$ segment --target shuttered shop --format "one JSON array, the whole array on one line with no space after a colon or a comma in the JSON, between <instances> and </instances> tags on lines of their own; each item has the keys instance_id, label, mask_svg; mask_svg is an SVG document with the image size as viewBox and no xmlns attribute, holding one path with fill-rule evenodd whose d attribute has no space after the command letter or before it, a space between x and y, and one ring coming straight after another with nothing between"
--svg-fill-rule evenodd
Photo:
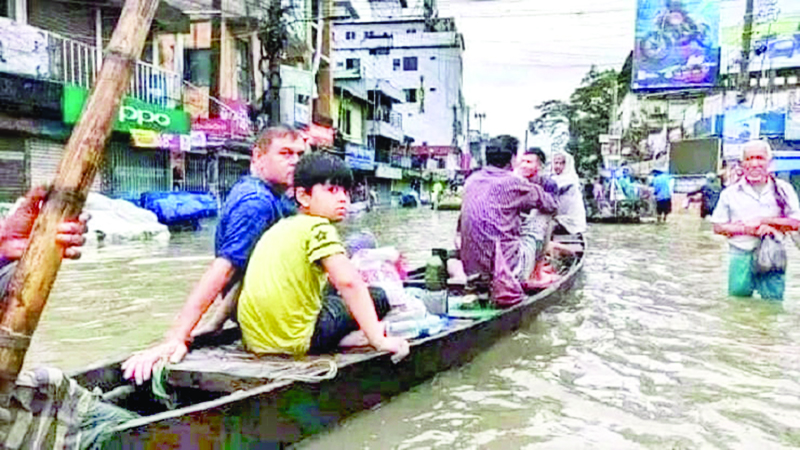
<instances>
[{"instance_id":1,"label":"shuttered shop","mask_svg":"<svg viewBox=\"0 0 800 450\"><path fill-rule=\"evenodd\" d=\"M153 149L144 149L131 147L126 143L112 140L106 152L104 190L109 195L123 197L137 197L145 192L156 191L166 191L170 190L171 177L169 155L168 151Z\"/></svg>"},{"instance_id":2,"label":"shuttered shop","mask_svg":"<svg viewBox=\"0 0 800 450\"><path fill-rule=\"evenodd\" d=\"M56 174L59 163L64 151L64 143L58 141L36 138L30 138L25 141L25 146L28 152L30 163L30 182L31 186L45 185L53 182ZM98 172L92 184L91 191L100 191L102 184L101 179L102 173Z\"/></svg>"},{"instance_id":3,"label":"shuttered shop","mask_svg":"<svg viewBox=\"0 0 800 450\"><path fill-rule=\"evenodd\" d=\"M28 185L26 177L27 168L24 141L21 137L14 137L0 136L0 201L8 202L12 202L25 193Z\"/></svg>"}]
</instances>

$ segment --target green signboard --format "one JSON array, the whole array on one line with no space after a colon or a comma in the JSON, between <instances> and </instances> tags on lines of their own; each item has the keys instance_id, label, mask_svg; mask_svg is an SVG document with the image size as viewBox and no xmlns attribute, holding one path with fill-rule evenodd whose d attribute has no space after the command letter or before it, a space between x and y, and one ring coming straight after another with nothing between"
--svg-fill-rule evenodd
<instances>
[{"instance_id":1,"label":"green signboard","mask_svg":"<svg viewBox=\"0 0 800 450\"><path fill-rule=\"evenodd\" d=\"M158 106L146 103L130 97L125 97L119 111L118 116L114 124L114 131L129 132L133 129L140 130L150 130L162 133L182 134L189 135L191 128L191 122L189 114L183 111L171 109L164 109ZM74 86L65 86L62 106L64 123L76 124L80 117L89 94L87 90Z\"/></svg>"}]
</instances>

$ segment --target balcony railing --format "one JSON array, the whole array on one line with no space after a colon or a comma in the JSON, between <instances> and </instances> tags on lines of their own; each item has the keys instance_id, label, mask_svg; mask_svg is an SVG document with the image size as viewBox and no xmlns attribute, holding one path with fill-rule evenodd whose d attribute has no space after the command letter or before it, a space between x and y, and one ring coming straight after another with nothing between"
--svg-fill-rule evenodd
<instances>
[{"instance_id":1,"label":"balcony railing","mask_svg":"<svg viewBox=\"0 0 800 450\"><path fill-rule=\"evenodd\" d=\"M76 85L86 89L91 89L95 82L100 69L101 63L96 47L55 34L45 31L47 37L51 79L67 84ZM181 85L182 79L178 74L138 60L133 74L128 95L139 100L171 109L181 104Z\"/></svg>"}]
</instances>

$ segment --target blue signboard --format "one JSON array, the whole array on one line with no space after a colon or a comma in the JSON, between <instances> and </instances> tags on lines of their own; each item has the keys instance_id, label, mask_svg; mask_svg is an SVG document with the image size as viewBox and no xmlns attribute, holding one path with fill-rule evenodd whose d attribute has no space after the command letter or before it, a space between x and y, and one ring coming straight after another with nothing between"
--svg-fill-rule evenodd
<instances>
[{"instance_id":1,"label":"blue signboard","mask_svg":"<svg viewBox=\"0 0 800 450\"><path fill-rule=\"evenodd\" d=\"M719 71L719 0L638 0L632 81L632 90L652 90L709 87L715 84Z\"/></svg>"},{"instance_id":2,"label":"blue signboard","mask_svg":"<svg viewBox=\"0 0 800 450\"><path fill-rule=\"evenodd\" d=\"M375 150L360 145L347 143L345 146L345 160L350 168L355 169L369 171L375 169Z\"/></svg>"}]
</instances>

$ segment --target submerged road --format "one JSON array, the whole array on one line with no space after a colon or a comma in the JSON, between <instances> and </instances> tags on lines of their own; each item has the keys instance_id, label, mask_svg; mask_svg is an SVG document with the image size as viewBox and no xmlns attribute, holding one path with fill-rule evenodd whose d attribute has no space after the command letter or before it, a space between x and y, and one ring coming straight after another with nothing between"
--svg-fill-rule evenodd
<instances>
[{"instance_id":1,"label":"submerged road","mask_svg":"<svg viewBox=\"0 0 800 450\"><path fill-rule=\"evenodd\" d=\"M456 448L506 449L515 448L671 448L770 449L800 447L800 276L800 252L791 247L786 301L781 304L728 298L725 291L727 250L723 239L713 236L709 225L690 215L677 215L666 225L592 225L588 233L590 249L582 277L564 304L548 309L530 326L501 341L470 364L439 376L373 411L359 414L331 432L308 440L301 447L310 449L339 448L385 449ZM160 338L211 258L213 228L196 233L175 235L169 245L107 248L88 252L83 260L64 264L30 351L27 366L50 365L73 370L102 359L119 358ZM424 262L432 246L450 247L457 214L420 209L371 212L344 225L349 229L371 228L382 244L398 246L416 265Z\"/></svg>"}]
</instances>

